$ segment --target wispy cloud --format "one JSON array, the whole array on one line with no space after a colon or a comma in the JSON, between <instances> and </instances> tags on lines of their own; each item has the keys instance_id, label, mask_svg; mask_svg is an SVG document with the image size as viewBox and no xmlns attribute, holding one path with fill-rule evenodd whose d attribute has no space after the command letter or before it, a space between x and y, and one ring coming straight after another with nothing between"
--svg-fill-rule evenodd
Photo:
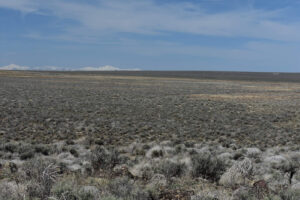
<instances>
[{"instance_id":1,"label":"wispy cloud","mask_svg":"<svg viewBox=\"0 0 300 200\"><path fill-rule=\"evenodd\" d=\"M238 1L240 5L235 6L235 0L166 1L150 0L103 0L85 1L53 0L49 1L33 0L0 0L0 8L10 9L22 13L23 17L16 21L14 28L0 33L9 39L1 41L7 46L0 50L0 62L4 65L11 63L50 63L53 67L28 67L37 70L69 70L73 68L54 67L62 65L74 66L77 70L123 70L118 68L102 67L105 63L126 68L137 66L143 69L228 69L235 65L237 70L249 69L254 70L299 71L300 58L297 54L300 49L300 15L295 12L300 6L292 0L280 7L274 8L272 2L250 1ZM29 50L24 46L33 40L44 40L33 45L35 47ZM93 65L99 62L100 67L79 67ZM43 52L35 50L43 47ZM15 55L6 55L11 51ZM5 66L4 68L10 69L14 67ZM260 4L269 4L264 7ZM203 4L209 4L214 6L207 6ZM225 5L225 9L220 5ZM248 2L257 2L253 4Z\"/></svg>"},{"instance_id":2,"label":"wispy cloud","mask_svg":"<svg viewBox=\"0 0 300 200\"><path fill-rule=\"evenodd\" d=\"M66 26L65 33L71 35L86 36L92 33L95 36L106 33L124 32L144 34L158 34L166 32L176 32L205 35L233 37L237 36L275 40L282 41L300 41L300 23L297 22L289 23L279 20L285 13L284 9L278 10L268 10L256 9L252 7L247 8L222 11L215 13L210 12L203 8L201 4L191 3L169 3L159 4L152 0L130 0L126 1L122 0L98 0L93 4L74 2L62 0L45 1L29 0L0 0L0 7L10 8L24 12L41 14L54 16L63 19L73 20L76 24Z\"/></svg>"},{"instance_id":3,"label":"wispy cloud","mask_svg":"<svg viewBox=\"0 0 300 200\"><path fill-rule=\"evenodd\" d=\"M65 68L53 66L35 66L33 67L29 66L25 66L14 64L10 64L5 66L0 67L0 70L35 70L52 71L64 71L69 69L67 68Z\"/></svg>"},{"instance_id":4,"label":"wispy cloud","mask_svg":"<svg viewBox=\"0 0 300 200\"><path fill-rule=\"evenodd\" d=\"M141 70L137 68L133 68L123 69L108 65L104 66L98 67L85 67L77 69L80 71L137 71Z\"/></svg>"},{"instance_id":5,"label":"wispy cloud","mask_svg":"<svg viewBox=\"0 0 300 200\"><path fill-rule=\"evenodd\" d=\"M138 71L141 69L135 68L126 68L128 69L120 68L108 65L104 66L96 67L84 67L76 69L68 67L47 66L38 66L32 67L26 66L22 66L15 64L11 64L9 65L0 67L0 70L30 70L49 71Z\"/></svg>"},{"instance_id":6,"label":"wispy cloud","mask_svg":"<svg viewBox=\"0 0 300 200\"><path fill-rule=\"evenodd\" d=\"M22 66L14 64L10 64L10 65L0 67L0 70L29 70L30 68L26 66Z\"/></svg>"},{"instance_id":7,"label":"wispy cloud","mask_svg":"<svg viewBox=\"0 0 300 200\"><path fill-rule=\"evenodd\" d=\"M29 12L37 12L39 9L39 5L37 4L35 0L10 0L8 1L4 0L0 0L0 7L6 8L13 9L28 13Z\"/></svg>"}]
</instances>

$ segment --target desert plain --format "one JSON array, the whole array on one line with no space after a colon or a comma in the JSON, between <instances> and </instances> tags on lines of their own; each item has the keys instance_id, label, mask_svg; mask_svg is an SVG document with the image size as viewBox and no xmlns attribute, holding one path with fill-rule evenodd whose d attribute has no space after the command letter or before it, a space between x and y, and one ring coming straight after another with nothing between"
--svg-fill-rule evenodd
<instances>
[{"instance_id":1,"label":"desert plain","mask_svg":"<svg viewBox=\"0 0 300 200\"><path fill-rule=\"evenodd\" d=\"M50 72L28 71L0 71L0 200L32 199L75 200L99 199L108 200L154 200L158 199L173 200L226 200L261 199L300 200L300 74L267 73L207 72L125 72Z\"/></svg>"}]
</instances>

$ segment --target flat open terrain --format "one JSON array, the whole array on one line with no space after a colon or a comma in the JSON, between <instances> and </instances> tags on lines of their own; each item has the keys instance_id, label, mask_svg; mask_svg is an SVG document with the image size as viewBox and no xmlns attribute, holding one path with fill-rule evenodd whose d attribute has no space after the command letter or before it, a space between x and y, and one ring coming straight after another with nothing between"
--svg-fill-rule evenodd
<instances>
[{"instance_id":1,"label":"flat open terrain","mask_svg":"<svg viewBox=\"0 0 300 200\"><path fill-rule=\"evenodd\" d=\"M0 133L3 140L28 140L49 143L65 139L73 139L89 134L102 139L105 144L124 144L139 140L143 142L167 140L172 138L184 141L192 140L196 142L214 142L226 145L233 144L247 146L258 146L263 147L279 145L300 145L300 76L298 82L274 82L252 81L240 81L201 79L191 79L192 73L185 77L180 77L180 72L176 72L180 78L175 78L173 73L171 78L162 78L160 72L152 73L154 77L134 76L125 76L126 72L115 72L111 75L107 73L75 73L9 72L0 72ZM217 72L213 79L221 79ZM223 76L227 79L233 74ZM261 80L262 74L256 76ZM255 81L255 73L251 79Z\"/></svg>"},{"instance_id":2,"label":"flat open terrain","mask_svg":"<svg viewBox=\"0 0 300 200\"><path fill-rule=\"evenodd\" d=\"M212 188L205 196L217 191L220 199L234 195L238 186L245 185L237 181L232 185L226 182L223 174L238 163L251 161L258 171L248 176L252 181L265 180L275 195L279 196L277 188L299 188L300 178L299 165L300 131L300 74L293 74L214 72L38 72L0 71L0 144L0 169L7 162L14 162L21 171L23 164L37 157L56 159L55 164L64 163L69 171L84 170L84 161L93 165L93 172L87 176L95 179L101 177L101 180L114 180L119 176L106 169L99 170L87 154L93 154L98 147L119 151L120 156L127 157L127 161L120 161L108 166L112 169L122 164L134 178L136 184L144 189L148 188L143 197L133 195L126 199L156 199L149 191L151 181L155 174L162 174L168 184L161 186L165 189L157 189L157 199L201 199L202 192ZM225 165L221 175L207 174L195 169L198 159L188 157L205 150L215 158L223 159ZM89 183L75 183L92 185L103 195L109 194L121 199L128 193L120 195L114 189L116 182L107 184L103 181L100 185ZM187 171L181 172L181 166L176 166L178 170L170 174L161 167L163 160L167 160L176 164L180 163L186 166ZM153 173L146 178L143 170L144 166L151 167ZM16 180L11 178L14 172L10 169L9 175L2 175L3 180ZM66 162L59 156L66 151L71 158ZM47 153L37 148L42 145L51 149ZM45 195L58 195L52 189ZM101 191L102 186L108 187L107 192ZM287 158L283 155L293 155L293 158ZM26 190L29 195L28 186L24 183ZM287 177L284 183L279 182ZM196 176L204 180L192 178ZM27 146L20 150L21 145ZM274 180L278 181L277 186Z\"/></svg>"}]
</instances>

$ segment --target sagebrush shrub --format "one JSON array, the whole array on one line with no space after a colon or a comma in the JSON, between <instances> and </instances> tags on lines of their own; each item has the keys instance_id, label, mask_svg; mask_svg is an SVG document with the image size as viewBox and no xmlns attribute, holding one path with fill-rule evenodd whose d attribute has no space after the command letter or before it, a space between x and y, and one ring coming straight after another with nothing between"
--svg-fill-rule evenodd
<instances>
[{"instance_id":1,"label":"sagebrush shrub","mask_svg":"<svg viewBox=\"0 0 300 200\"><path fill-rule=\"evenodd\" d=\"M279 196L280 196L282 200L299 200L300 198L300 191L298 190L283 190L279 192Z\"/></svg>"},{"instance_id":2,"label":"sagebrush shrub","mask_svg":"<svg viewBox=\"0 0 300 200\"><path fill-rule=\"evenodd\" d=\"M8 143L6 144L5 144L3 149L8 152L13 153L17 151L18 151L18 145L15 143Z\"/></svg>"},{"instance_id":3,"label":"sagebrush shrub","mask_svg":"<svg viewBox=\"0 0 300 200\"><path fill-rule=\"evenodd\" d=\"M200 177L213 181L217 181L219 180L221 175L225 172L225 163L221 160L216 157L214 157L210 154L208 153L203 153L199 154L192 156L192 169L191 173L193 177Z\"/></svg>"},{"instance_id":4,"label":"sagebrush shrub","mask_svg":"<svg viewBox=\"0 0 300 200\"><path fill-rule=\"evenodd\" d=\"M256 198L254 194L250 189L248 190L242 190L238 189L238 191L236 191L233 195L231 199L234 200L258 200L258 198Z\"/></svg>"},{"instance_id":5,"label":"sagebrush shrub","mask_svg":"<svg viewBox=\"0 0 300 200\"><path fill-rule=\"evenodd\" d=\"M74 157L78 157L79 155L79 154L76 149L72 148L71 150L70 148L70 152Z\"/></svg>"},{"instance_id":6,"label":"sagebrush shrub","mask_svg":"<svg viewBox=\"0 0 300 200\"><path fill-rule=\"evenodd\" d=\"M35 151L36 153L40 153L44 155L50 155L51 151L51 150L47 145L39 144L35 146Z\"/></svg>"},{"instance_id":7,"label":"sagebrush shrub","mask_svg":"<svg viewBox=\"0 0 300 200\"><path fill-rule=\"evenodd\" d=\"M179 177L183 175L186 167L184 163L177 162L177 163L167 160L165 161L163 161L158 167L158 173L164 174L167 178L175 177Z\"/></svg>"},{"instance_id":8,"label":"sagebrush shrub","mask_svg":"<svg viewBox=\"0 0 300 200\"><path fill-rule=\"evenodd\" d=\"M0 199L3 200L19 200L24 198L25 192L22 187L13 182L9 182L3 181L4 182L0 182Z\"/></svg>"},{"instance_id":9,"label":"sagebrush shrub","mask_svg":"<svg viewBox=\"0 0 300 200\"><path fill-rule=\"evenodd\" d=\"M128 179L127 177L123 177L121 178L117 178L110 182L108 186L109 191L114 195L118 197L129 197L134 188L133 182Z\"/></svg>"},{"instance_id":10,"label":"sagebrush shrub","mask_svg":"<svg viewBox=\"0 0 300 200\"><path fill-rule=\"evenodd\" d=\"M135 185L134 184L132 180L131 180L127 177L120 177L122 178L117 178L111 181L108 185L108 189L110 193L117 197L124 199L132 200L137 199L137 200L140 199L146 200L150 199L148 192L143 191L143 190Z\"/></svg>"},{"instance_id":11,"label":"sagebrush shrub","mask_svg":"<svg viewBox=\"0 0 300 200\"><path fill-rule=\"evenodd\" d=\"M153 150L152 154L151 155L152 158L156 158L161 157L163 156L163 152L160 148L159 150Z\"/></svg>"},{"instance_id":12,"label":"sagebrush shrub","mask_svg":"<svg viewBox=\"0 0 300 200\"><path fill-rule=\"evenodd\" d=\"M64 199L62 198L73 200L77 200L78 198L77 193L76 195L77 187L76 183L74 179L66 179L58 182L54 185L51 191L53 198Z\"/></svg>"},{"instance_id":13,"label":"sagebrush shrub","mask_svg":"<svg viewBox=\"0 0 300 200\"><path fill-rule=\"evenodd\" d=\"M73 178L69 178L63 179L55 184L51 190L52 196L50 199L57 200L93 200L100 199L100 193L98 189L94 186L82 186L78 185L77 181L72 177Z\"/></svg>"},{"instance_id":14,"label":"sagebrush shrub","mask_svg":"<svg viewBox=\"0 0 300 200\"><path fill-rule=\"evenodd\" d=\"M29 159L34 157L35 151L32 145L24 144L23 146L23 144L19 147L18 151L20 155L21 160L24 160Z\"/></svg>"},{"instance_id":15,"label":"sagebrush shrub","mask_svg":"<svg viewBox=\"0 0 300 200\"><path fill-rule=\"evenodd\" d=\"M22 153L21 152L20 159L22 160L26 160L34 157L34 151L27 151Z\"/></svg>"},{"instance_id":16,"label":"sagebrush shrub","mask_svg":"<svg viewBox=\"0 0 300 200\"><path fill-rule=\"evenodd\" d=\"M111 169L121 162L121 159L118 151L114 150L109 151L105 149L105 148L101 146L97 146L92 152L91 157L91 161L93 168L97 170L100 169Z\"/></svg>"}]
</instances>

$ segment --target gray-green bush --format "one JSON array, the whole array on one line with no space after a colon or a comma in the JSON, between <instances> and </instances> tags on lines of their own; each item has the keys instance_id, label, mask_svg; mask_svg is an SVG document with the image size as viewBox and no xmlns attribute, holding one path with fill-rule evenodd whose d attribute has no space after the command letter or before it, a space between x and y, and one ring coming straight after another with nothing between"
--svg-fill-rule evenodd
<instances>
[{"instance_id":1,"label":"gray-green bush","mask_svg":"<svg viewBox=\"0 0 300 200\"><path fill-rule=\"evenodd\" d=\"M186 167L184 163L181 163L177 162L177 163L167 160L165 161L164 161L159 165L157 170L159 174L160 173L163 174L168 178L174 177L178 177L182 176L185 172L185 169Z\"/></svg>"},{"instance_id":2,"label":"gray-green bush","mask_svg":"<svg viewBox=\"0 0 300 200\"><path fill-rule=\"evenodd\" d=\"M92 151L91 160L92 165L95 170L102 169L111 169L118 164L120 164L121 160L120 155L119 157L119 152L115 150L108 151L108 150L101 146L98 146Z\"/></svg>"},{"instance_id":3,"label":"gray-green bush","mask_svg":"<svg viewBox=\"0 0 300 200\"><path fill-rule=\"evenodd\" d=\"M191 173L193 177L200 177L213 181L217 181L219 180L221 175L225 172L225 163L221 160L216 157L213 157L211 154L207 153L200 153L202 154L193 155L192 158L192 169Z\"/></svg>"},{"instance_id":4,"label":"gray-green bush","mask_svg":"<svg viewBox=\"0 0 300 200\"><path fill-rule=\"evenodd\" d=\"M146 200L151 199L149 193L143 190L135 185L132 180L131 180L127 177L123 177L121 178L117 178L111 181L108 186L108 189L110 193L117 197L125 199L135 200L141 199Z\"/></svg>"}]
</instances>

